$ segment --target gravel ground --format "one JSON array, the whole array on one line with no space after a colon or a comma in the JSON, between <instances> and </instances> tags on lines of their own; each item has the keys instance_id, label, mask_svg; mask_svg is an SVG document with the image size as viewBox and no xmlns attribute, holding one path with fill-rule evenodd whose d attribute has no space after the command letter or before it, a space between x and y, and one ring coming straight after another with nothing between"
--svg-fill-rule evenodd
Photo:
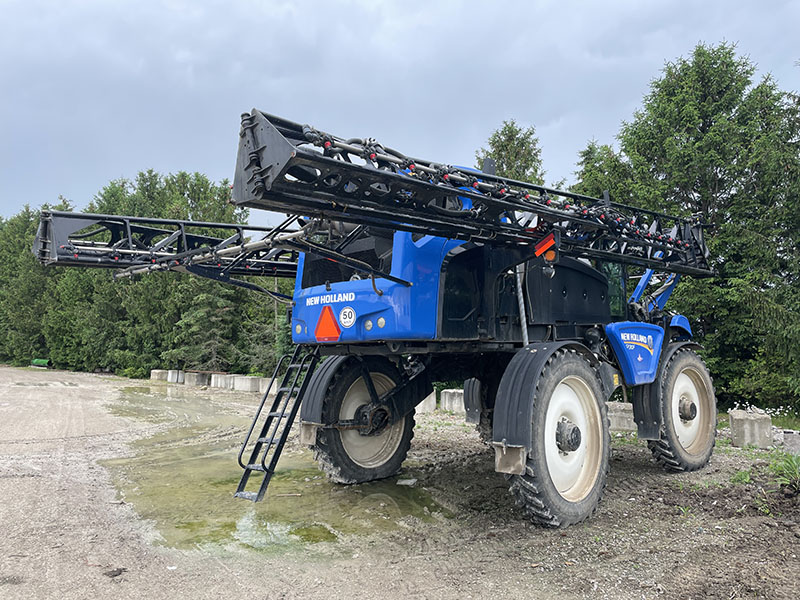
<instances>
[{"instance_id":1,"label":"gravel ground","mask_svg":"<svg viewBox=\"0 0 800 600\"><path fill-rule=\"evenodd\" d=\"M721 437L710 465L699 473L675 475L664 474L651 461L645 445L627 437L614 437L610 480L598 513L588 522L563 530L542 530L525 521L508 492L504 479L493 471L493 458L472 429L455 417L437 413L419 416L408 464L401 477L417 479L416 487L429 493L448 516L426 519L400 514L386 531L340 535L335 542L314 543L276 552L258 552L235 545L179 549L165 544L157 521L140 517L136 497L120 491L105 461L145 451L149 438L192 425L189 418L146 419L121 416L117 408L130 381L102 376L0 366L0 598L223 598L245 596L260 598L562 598L799 598L800 590L800 500L787 496L768 480L768 452L734 449ZM253 395L214 391L208 410L223 409L235 415L242 426L222 429L215 436L238 438L256 399ZM730 482L747 469L750 481ZM289 453L306 453L292 440ZM181 394L207 394L182 389ZM312 495L314 481L305 484Z\"/></svg>"}]
</instances>

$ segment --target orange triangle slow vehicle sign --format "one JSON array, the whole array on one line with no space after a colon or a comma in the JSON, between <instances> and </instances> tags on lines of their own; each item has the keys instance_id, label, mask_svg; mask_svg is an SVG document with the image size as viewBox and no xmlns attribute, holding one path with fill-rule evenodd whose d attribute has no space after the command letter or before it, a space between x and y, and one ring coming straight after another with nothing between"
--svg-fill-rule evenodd
<instances>
[{"instance_id":1,"label":"orange triangle slow vehicle sign","mask_svg":"<svg viewBox=\"0 0 800 600\"><path fill-rule=\"evenodd\" d=\"M327 305L323 307L315 329L315 339L319 342L333 342L338 341L341 332L331 306Z\"/></svg>"}]
</instances>

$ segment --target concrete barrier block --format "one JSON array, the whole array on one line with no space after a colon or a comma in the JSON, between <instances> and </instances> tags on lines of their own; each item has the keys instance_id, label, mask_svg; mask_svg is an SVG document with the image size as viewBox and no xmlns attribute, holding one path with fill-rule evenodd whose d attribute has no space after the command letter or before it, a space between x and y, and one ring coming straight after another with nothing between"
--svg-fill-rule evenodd
<instances>
[{"instance_id":1,"label":"concrete barrier block","mask_svg":"<svg viewBox=\"0 0 800 600\"><path fill-rule=\"evenodd\" d=\"M261 378L249 376L233 376L233 389L237 391L250 392L258 392Z\"/></svg>"},{"instance_id":2,"label":"concrete barrier block","mask_svg":"<svg viewBox=\"0 0 800 600\"><path fill-rule=\"evenodd\" d=\"M766 448L772 445L771 422L769 415L762 413L753 413L741 410L733 410L729 412L732 443L733 446L742 447L749 445L754 445L759 448Z\"/></svg>"},{"instance_id":3,"label":"concrete barrier block","mask_svg":"<svg viewBox=\"0 0 800 600\"><path fill-rule=\"evenodd\" d=\"M194 373L188 372L184 374L184 384L190 386L197 386L197 387L209 385L210 381L210 374L204 373Z\"/></svg>"},{"instance_id":4,"label":"concrete barrier block","mask_svg":"<svg viewBox=\"0 0 800 600\"><path fill-rule=\"evenodd\" d=\"M436 410L436 392L432 391L422 402L416 406L415 410L417 414L431 413Z\"/></svg>"},{"instance_id":5,"label":"concrete barrier block","mask_svg":"<svg viewBox=\"0 0 800 600\"><path fill-rule=\"evenodd\" d=\"M606 402L610 424L610 430L618 432L636 432L638 429L634 419L633 408L632 403L616 402Z\"/></svg>"},{"instance_id":6,"label":"concrete barrier block","mask_svg":"<svg viewBox=\"0 0 800 600\"><path fill-rule=\"evenodd\" d=\"M181 370L167 370L167 383L177 383L181 384L184 383L184 372Z\"/></svg>"},{"instance_id":7,"label":"concrete barrier block","mask_svg":"<svg viewBox=\"0 0 800 600\"><path fill-rule=\"evenodd\" d=\"M791 430L784 430L784 449L791 454L800 455L800 432Z\"/></svg>"},{"instance_id":8,"label":"concrete barrier block","mask_svg":"<svg viewBox=\"0 0 800 600\"><path fill-rule=\"evenodd\" d=\"M259 380L258 392L263 394L267 391L267 387L269 386L272 379L271 377L260 377ZM280 382L276 379L275 383L269 393L269 395L275 396L277 388Z\"/></svg>"},{"instance_id":9,"label":"concrete barrier block","mask_svg":"<svg viewBox=\"0 0 800 600\"><path fill-rule=\"evenodd\" d=\"M167 370L155 369L150 371L150 379L156 381L167 381Z\"/></svg>"},{"instance_id":10,"label":"concrete barrier block","mask_svg":"<svg viewBox=\"0 0 800 600\"><path fill-rule=\"evenodd\" d=\"M466 414L464 404L463 393L463 389L449 389L447 390L442 390L440 394L440 408L443 410L452 412L458 414Z\"/></svg>"},{"instance_id":11,"label":"concrete barrier block","mask_svg":"<svg viewBox=\"0 0 800 600\"><path fill-rule=\"evenodd\" d=\"M228 387L228 382L231 376L224 374L211 374L210 382L210 386L214 388L220 388L224 389Z\"/></svg>"}]
</instances>

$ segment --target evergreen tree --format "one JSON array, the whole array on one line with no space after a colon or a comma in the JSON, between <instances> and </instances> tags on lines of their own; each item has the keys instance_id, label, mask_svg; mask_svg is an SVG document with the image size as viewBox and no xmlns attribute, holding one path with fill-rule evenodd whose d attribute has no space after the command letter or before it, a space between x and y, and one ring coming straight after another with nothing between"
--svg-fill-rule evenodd
<instances>
[{"instance_id":1,"label":"evergreen tree","mask_svg":"<svg viewBox=\"0 0 800 600\"><path fill-rule=\"evenodd\" d=\"M796 97L781 91L769 76L753 83L754 66L728 43L712 47L699 44L690 56L667 64L630 123L624 123L619 134L620 154L593 142L582 153L576 189L594 193L599 185L615 191L615 199L670 213L701 216L708 225L707 240L718 279L689 279L679 286L670 307L695 318L720 398L724 401L760 399L764 403L779 404L799 400L797 379L800 363L781 340L783 329L797 315L798 269L797 207L800 194L800 131ZM766 319L766 306L774 308L770 314L783 314L782 318Z\"/></svg>"},{"instance_id":2,"label":"evergreen tree","mask_svg":"<svg viewBox=\"0 0 800 600\"><path fill-rule=\"evenodd\" d=\"M501 177L539 184L543 184L544 178L539 140L536 136L534 127L523 128L517 124L514 119L503 121L502 127L492 132L488 140L489 149L483 148L476 152L477 169L482 169L484 160L489 157L495 161L496 174Z\"/></svg>"}]
</instances>

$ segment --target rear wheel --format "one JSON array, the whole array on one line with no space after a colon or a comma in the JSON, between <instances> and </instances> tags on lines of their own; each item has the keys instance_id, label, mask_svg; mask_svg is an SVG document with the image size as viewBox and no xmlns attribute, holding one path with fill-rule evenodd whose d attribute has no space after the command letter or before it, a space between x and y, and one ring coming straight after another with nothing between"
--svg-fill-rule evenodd
<instances>
[{"instance_id":1,"label":"rear wheel","mask_svg":"<svg viewBox=\"0 0 800 600\"><path fill-rule=\"evenodd\" d=\"M525 475L511 475L511 491L528 516L537 523L551 527L567 526L585 520L596 510L606 484L610 447L609 427L606 408L598 375L594 368L582 357L572 351L558 351L547 361L533 393L531 452L527 461Z\"/></svg>"},{"instance_id":2,"label":"rear wheel","mask_svg":"<svg viewBox=\"0 0 800 600\"><path fill-rule=\"evenodd\" d=\"M356 429L320 428L317 433L317 440L314 449L316 460L333 481L340 483L359 483L388 477L398 472L407 454L413 434L414 421L413 411L402 419L366 436ZM341 364L326 393L323 405L323 422L330 425L341 421L354 419L359 408L370 403L371 399L359 365L348 360ZM393 389L400 380L398 372L388 360L370 357L366 362L376 391L379 396Z\"/></svg>"},{"instance_id":3,"label":"rear wheel","mask_svg":"<svg viewBox=\"0 0 800 600\"><path fill-rule=\"evenodd\" d=\"M695 352L687 349L678 351L673 355L663 373L660 390L663 425L660 440L649 441L648 445L654 457L665 469L676 472L697 470L706 465L710 459L715 443L717 413L715 396L712 381L704 362Z\"/></svg>"}]
</instances>

